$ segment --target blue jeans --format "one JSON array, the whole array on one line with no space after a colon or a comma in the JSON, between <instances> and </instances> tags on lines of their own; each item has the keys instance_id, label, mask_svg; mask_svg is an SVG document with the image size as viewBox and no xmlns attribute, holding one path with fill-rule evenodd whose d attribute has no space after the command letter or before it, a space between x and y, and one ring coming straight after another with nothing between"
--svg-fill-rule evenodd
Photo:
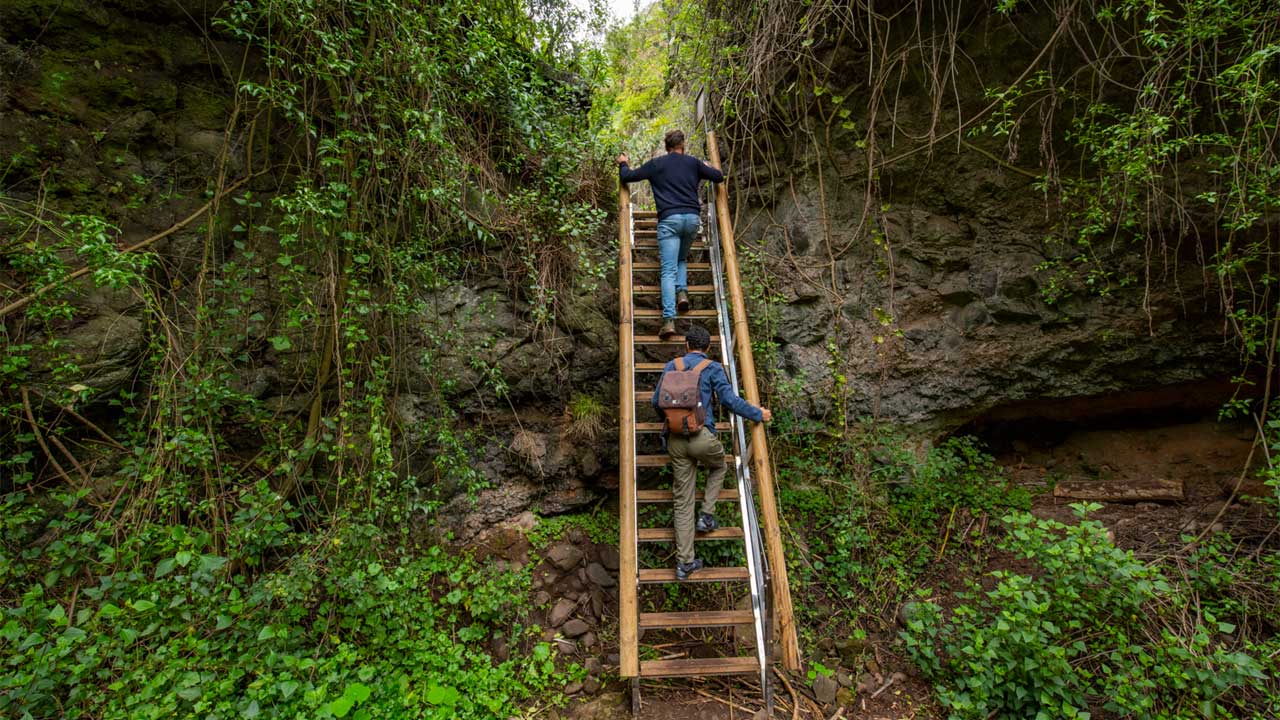
<instances>
[{"instance_id":1,"label":"blue jeans","mask_svg":"<svg viewBox=\"0 0 1280 720\"><path fill-rule=\"evenodd\" d=\"M660 281L663 319L673 319L676 315L675 292L687 290L687 257L692 243L699 229L700 223L698 214L676 214L660 220L657 229L657 234L661 266Z\"/></svg>"}]
</instances>

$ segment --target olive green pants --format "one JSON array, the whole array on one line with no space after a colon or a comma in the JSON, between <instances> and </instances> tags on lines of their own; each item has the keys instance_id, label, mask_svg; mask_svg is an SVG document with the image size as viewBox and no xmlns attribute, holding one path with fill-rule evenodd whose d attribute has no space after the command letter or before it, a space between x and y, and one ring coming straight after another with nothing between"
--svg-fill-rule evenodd
<instances>
[{"instance_id":1,"label":"olive green pants","mask_svg":"<svg viewBox=\"0 0 1280 720\"><path fill-rule=\"evenodd\" d=\"M694 559L696 484L698 464L709 466L709 470L701 512L712 514L721 491L726 470L723 448L717 435L712 430L705 428L688 438L673 433L668 439L668 449L673 473L674 519L678 563L688 563Z\"/></svg>"}]
</instances>

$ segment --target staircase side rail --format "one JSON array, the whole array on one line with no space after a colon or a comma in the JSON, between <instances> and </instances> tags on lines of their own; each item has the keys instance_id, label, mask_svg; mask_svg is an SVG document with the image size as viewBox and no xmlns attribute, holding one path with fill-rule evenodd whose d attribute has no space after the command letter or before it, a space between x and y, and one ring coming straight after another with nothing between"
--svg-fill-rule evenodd
<instances>
[{"instance_id":1,"label":"staircase side rail","mask_svg":"<svg viewBox=\"0 0 1280 720\"><path fill-rule=\"evenodd\" d=\"M633 229L630 193L625 183L619 183L619 256L618 260L619 324L618 346L619 366L619 577L619 672L622 677L639 677L638 637L636 465L635 422L635 397L632 248Z\"/></svg>"},{"instance_id":2,"label":"staircase side rail","mask_svg":"<svg viewBox=\"0 0 1280 720\"><path fill-rule=\"evenodd\" d=\"M766 549L771 573L772 609L778 621L783 665L789 671L801 670L801 662L787 574L770 459L763 424L757 423L750 428L752 460L760 502ZM744 398L753 405L760 405L760 400L743 294L740 281L733 230L728 209L727 182L716 185L715 212L727 287L732 313L731 331L734 336L738 367ZM715 132L707 131L707 147L710 164L721 169L721 160Z\"/></svg>"},{"instance_id":3,"label":"staircase side rail","mask_svg":"<svg viewBox=\"0 0 1280 720\"><path fill-rule=\"evenodd\" d=\"M727 419L731 426L736 451L734 467L734 476L738 487L752 606L756 641L756 654L760 669L761 686L768 695L769 648L764 626L768 620L764 580L767 570L762 562L761 547L763 542L755 510L749 465L742 461L746 448L746 437L742 417L729 413ZM722 359L734 393L740 392L733 351L732 330L726 303L722 261L717 241L719 232L714 222L714 203L708 203L707 245L715 294L715 302L722 338Z\"/></svg>"}]
</instances>

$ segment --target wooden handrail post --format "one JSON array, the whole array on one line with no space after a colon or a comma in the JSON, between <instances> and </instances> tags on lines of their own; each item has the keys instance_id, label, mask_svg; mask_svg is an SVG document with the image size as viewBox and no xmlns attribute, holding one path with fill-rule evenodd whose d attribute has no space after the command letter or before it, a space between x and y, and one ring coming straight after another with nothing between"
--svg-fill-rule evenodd
<instances>
[{"instance_id":1,"label":"wooden handrail post","mask_svg":"<svg viewBox=\"0 0 1280 720\"><path fill-rule=\"evenodd\" d=\"M636 512L635 477L635 417L632 267L630 192L625 182L619 185L619 258L618 262L619 322L618 348L620 388L619 397L619 641L620 676L636 678L639 674L638 644Z\"/></svg>"},{"instance_id":2,"label":"wooden handrail post","mask_svg":"<svg viewBox=\"0 0 1280 720\"><path fill-rule=\"evenodd\" d=\"M773 607L779 626L783 665L788 671L798 671L801 667L800 657L770 462L763 423L751 423L751 454L760 501L766 550L770 565ZM759 407L760 400L743 293L741 286L732 224L729 218L727 183L718 183L715 193L716 214L721 242L726 284L732 311L731 319L737 351L737 362L744 398ZM710 163L719 170L721 160L714 131L707 132L707 150Z\"/></svg>"}]
</instances>

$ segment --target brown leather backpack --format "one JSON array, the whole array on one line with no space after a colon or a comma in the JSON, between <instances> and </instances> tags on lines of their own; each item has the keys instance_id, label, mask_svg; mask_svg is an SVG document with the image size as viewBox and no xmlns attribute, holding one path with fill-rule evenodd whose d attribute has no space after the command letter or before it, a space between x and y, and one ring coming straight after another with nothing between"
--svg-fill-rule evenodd
<instances>
[{"instance_id":1,"label":"brown leather backpack","mask_svg":"<svg viewBox=\"0 0 1280 720\"><path fill-rule=\"evenodd\" d=\"M664 373L660 381L658 396L658 406L665 417L666 426L669 432L685 436L690 436L700 431L705 426L707 409L702 404L699 383L702 371L712 363L711 359L705 359L692 369L686 369L683 357L675 359L675 368Z\"/></svg>"}]
</instances>

